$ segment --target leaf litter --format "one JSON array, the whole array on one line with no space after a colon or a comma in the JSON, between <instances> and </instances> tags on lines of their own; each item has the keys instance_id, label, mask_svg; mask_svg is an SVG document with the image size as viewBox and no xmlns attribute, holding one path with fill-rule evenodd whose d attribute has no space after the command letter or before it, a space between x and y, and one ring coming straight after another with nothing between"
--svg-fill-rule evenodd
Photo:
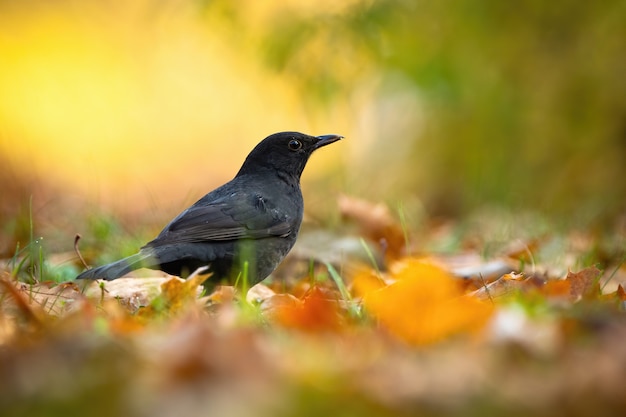
<instances>
[{"instance_id":1,"label":"leaf litter","mask_svg":"<svg viewBox=\"0 0 626 417\"><path fill-rule=\"evenodd\" d=\"M555 265L540 254L550 238L517 240L486 259L470 249L482 246L476 238L458 252L434 253L423 247L404 248L397 242L406 232L382 206L344 197L341 202L343 214L358 226L348 232L369 240L382 261L373 264L363 257L344 258L345 265L292 256L289 267L244 295L230 287L218 288L214 294L201 294L201 283L210 277L197 273L185 282L175 277L128 278L105 283L23 284L7 271L0 278L0 405L5 416L80 413L99 415L269 415L362 415L366 416L502 414L517 415L618 415L626 409L626 323L624 319L626 271L620 251L604 267ZM576 250L589 250L577 239ZM443 238L437 226L436 239Z\"/></svg>"}]
</instances>

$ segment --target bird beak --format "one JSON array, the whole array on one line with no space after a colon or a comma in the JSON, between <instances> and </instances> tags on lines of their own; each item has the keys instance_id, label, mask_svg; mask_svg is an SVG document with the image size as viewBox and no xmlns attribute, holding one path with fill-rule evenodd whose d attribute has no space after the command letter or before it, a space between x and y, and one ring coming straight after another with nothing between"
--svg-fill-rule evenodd
<instances>
[{"instance_id":1,"label":"bird beak","mask_svg":"<svg viewBox=\"0 0 626 417\"><path fill-rule=\"evenodd\" d=\"M315 146L315 149L322 147L337 141L343 138L343 136L331 134L327 135L317 136L318 141Z\"/></svg>"}]
</instances>

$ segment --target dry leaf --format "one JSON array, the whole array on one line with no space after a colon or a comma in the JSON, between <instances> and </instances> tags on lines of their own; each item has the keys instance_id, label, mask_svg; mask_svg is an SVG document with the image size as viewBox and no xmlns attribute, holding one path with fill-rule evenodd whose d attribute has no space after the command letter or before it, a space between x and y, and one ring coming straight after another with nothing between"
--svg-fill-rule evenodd
<instances>
[{"instance_id":1,"label":"dry leaf","mask_svg":"<svg viewBox=\"0 0 626 417\"><path fill-rule=\"evenodd\" d=\"M37 328L41 326L46 317L46 315L38 304L30 302L27 294L25 290L28 287L25 285L21 286L10 279L3 277L0 281L0 295L4 300L7 295L11 303L2 303L2 310L10 309L14 311L10 315L21 317L27 325ZM9 277L9 274L3 274L3 276Z\"/></svg>"},{"instance_id":2,"label":"dry leaf","mask_svg":"<svg viewBox=\"0 0 626 417\"><path fill-rule=\"evenodd\" d=\"M567 280L559 279L557 280L551 280L547 281L545 285L541 289L541 293L554 301L554 299L559 299L570 300L571 288L571 283Z\"/></svg>"},{"instance_id":3,"label":"dry leaf","mask_svg":"<svg viewBox=\"0 0 626 417\"><path fill-rule=\"evenodd\" d=\"M112 299L118 300L130 310L134 312L140 308L149 305L152 300L160 294L161 290L161 285L173 277L167 278L161 277L134 278L121 278L111 281L96 281L88 282L85 291L87 297L101 301Z\"/></svg>"},{"instance_id":4,"label":"dry leaf","mask_svg":"<svg viewBox=\"0 0 626 417\"><path fill-rule=\"evenodd\" d=\"M356 273L352 280L352 291L356 297L361 297L376 290L386 287L388 284L378 273L378 272L371 269L362 269Z\"/></svg>"},{"instance_id":5,"label":"dry leaf","mask_svg":"<svg viewBox=\"0 0 626 417\"><path fill-rule=\"evenodd\" d=\"M261 310L264 316L271 322L279 322L282 315L294 310L302 308L302 301L293 295L285 293L286 294L276 294L264 300L261 304Z\"/></svg>"},{"instance_id":6,"label":"dry leaf","mask_svg":"<svg viewBox=\"0 0 626 417\"><path fill-rule=\"evenodd\" d=\"M272 297L277 293L267 286L263 284L259 283L250 288L246 296L246 300L250 303L254 303L259 304Z\"/></svg>"},{"instance_id":7,"label":"dry leaf","mask_svg":"<svg viewBox=\"0 0 626 417\"><path fill-rule=\"evenodd\" d=\"M168 280L161 285L161 294L152 301L150 305L138 311L138 316L145 319L160 315L164 313L171 315L180 313L192 305L196 305L197 296L199 287L211 275L205 273L208 268L200 268L184 281L177 278L172 278Z\"/></svg>"},{"instance_id":8,"label":"dry leaf","mask_svg":"<svg viewBox=\"0 0 626 417\"><path fill-rule=\"evenodd\" d=\"M8 281L4 281L8 284L11 285L22 294L25 301L30 305L36 305L44 312L55 316L59 316L70 311L75 303L84 299L84 297L77 285L71 282L58 284L53 282L44 282L30 285L28 284L19 284L15 282L12 284Z\"/></svg>"},{"instance_id":9,"label":"dry leaf","mask_svg":"<svg viewBox=\"0 0 626 417\"><path fill-rule=\"evenodd\" d=\"M343 322L340 311L337 298L325 291L320 287L314 286L305 294L301 301L290 296L279 295L272 297L268 300L271 310L265 309L269 317L273 318L275 322L285 327L294 328L308 332L333 331L337 331L342 328Z\"/></svg>"},{"instance_id":10,"label":"dry leaf","mask_svg":"<svg viewBox=\"0 0 626 417\"><path fill-rule=\"evenodd\" d=\"M359 225L360 233L371 240L380 244L385 256L390 259L397 259L405 252L405 238L403 230L401 226L392 216L387 206L381 203L375 204L364 200L346 196L340 196L338 202L342 216L355 222Z\"/></svg>"},{"instance_id":11,"label":"dry leaf","mask_svg":"<svg viewBox=\"0 0 626 417\"><path fill-rule=\"evenodd\" d=\"M403 268L394 275L397 281L389 286L372 291L364 296L364 303L367 311L392 333L411 344L426 344L436 342L456 334L469 333L482 329L491 315L493 308L491 304L472 297L464 296L458 281L439 267L417 260L408 260Z\"/></svg>"},{"instance_id":12,"label":"dry leaf","mask_svg":"<svg viewBox=\"0 0 626 417\"><path fill-rule=\"evenodd\" d=\"M597 296L601 293L599 283L599 278L602 272L594 266L583 269L576 273L568 272L566 279L570 284L570 296L573 301L576 301L586 297Z\"/></svg>"}]
</instances>

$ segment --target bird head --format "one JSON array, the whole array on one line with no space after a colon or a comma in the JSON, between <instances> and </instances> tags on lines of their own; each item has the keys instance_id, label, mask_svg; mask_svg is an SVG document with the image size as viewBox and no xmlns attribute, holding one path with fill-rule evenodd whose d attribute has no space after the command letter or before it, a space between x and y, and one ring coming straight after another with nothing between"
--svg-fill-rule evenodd
<instances>
[{"instance_id":1,"label":"bird head","mask_svg":"<svg viewBox=\"0 0 626 417\"><path fill-rule=\"evenodd\" d=\"M312 136L297 132L281 132L269 136L260 142L248 155L237 176L243 175L261 170L269 169L286 173L299 179L310 156L314 151L322 147L335 142L343 138L342 136L331 134L332 135Z\"/></svg>"}]
</instances>

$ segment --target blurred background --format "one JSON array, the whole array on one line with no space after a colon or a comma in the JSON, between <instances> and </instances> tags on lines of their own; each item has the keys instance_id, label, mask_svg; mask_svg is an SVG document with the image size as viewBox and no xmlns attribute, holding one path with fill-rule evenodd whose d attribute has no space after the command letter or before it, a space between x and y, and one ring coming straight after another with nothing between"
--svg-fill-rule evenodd
<instances>
[{"instance_id":1,"label":"blurred background","mask_svg":"<svg viewBox=\"0 0 626 417\"><path fill-rule=\"evenodd\" d=\"M0 2L0 254L9 256L32 235L44 235L62 250L71 248L74 233L103 238L149 225L157 232L165 222L208 191L233 177L252 146L269 134L289 129L314 134L338 133L348 138L314 155L303 177L308 213L321 221L336 214L335 196L344 193L422 213L429 218L461 218L486 207L539 214L560 224L610 228L626 208L626 2L619 0L596 2L392 0L284 0L278 1L228 0L42 1Z\"/></svg>"}]
</instances>

